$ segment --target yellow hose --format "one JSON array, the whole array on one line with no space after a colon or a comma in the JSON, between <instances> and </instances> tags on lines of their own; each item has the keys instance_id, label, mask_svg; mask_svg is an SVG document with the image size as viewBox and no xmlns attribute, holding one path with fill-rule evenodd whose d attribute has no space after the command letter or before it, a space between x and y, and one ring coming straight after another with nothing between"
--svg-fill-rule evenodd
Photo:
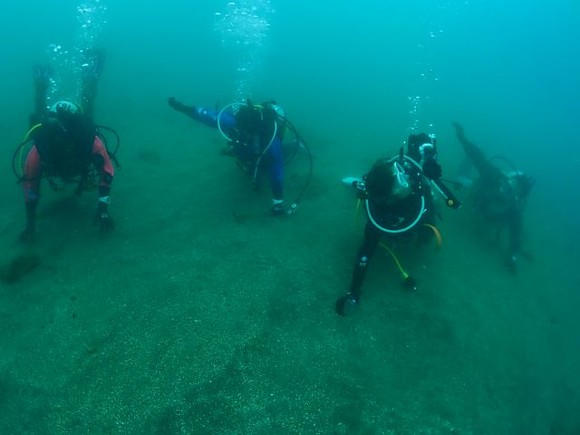
<instances>
[{"instance_id":1,"label":"yellow hose","mask_svg":"<svg viewBox=\"0 0 580 435\"><path fill-rule=\"evenodd\" d=\"M43 124L39 123L30 128L24 137L23 142L25 142L29 140L30 136L37 128L41 127L41 125Z\"/></svg>"},{"instance_id":2,"label":"yellow hose","mask_svg":"<svg viewBox=\"0 0 580 435\"><path fill-rule=\"evenodd\" d=\"M388 245L383 242L379 242L380 246L385 249L389 253L398 269L402 275L406 285L412 290L416 289L416 284L414 280L406 271L402 266L399 260L393 251ZM429 228L433 231L437 243L437 247L440 248L442 244L442 237L440 232L434 225L430 224L422 224ZM359 218L362 201L358 198L355 215L355 228L359 229L358 228Z\"/></svg>"},{"instance_id":3,"label":"yellow hose","mask_svg":"<svg viewBox=\"0 0 580 435\"><path fill-rule=\"evenodd\" d=\"M441 234L437 228L434 225L430 224L422 224L425 226L431 229L433 232L435 236L437 244L437 247L440 248L442 244L442 238Z\"/></svg>"},{"instance_id":4,"label":"yellow hose","mask_svg":"<svg viewBox=\"0 0 580 435\"><path fill-rule=\"evenodd\" d=\"M382 242L381 241L380 246L387 250L388 253L390 254L394 261L397 267L405 280L409 277L409 275L403 268L394 252L393 252L389 246Z\"/></svg>"},{"instance_id":5,"label":"yellow hose","mask_svg":"<svg viewBox=\"0 0 580 435\"><path fill-rule=\"evenodd\" d=\"M410 275L405 271L396 255L390 247L383 242L380 242L380 246L387 250L387 251L393 259L398 269L405 280L409 278ZM435 236L438 249L442 244L442 237L440 232L434 225L430 224L422 224L431 229ZM362 201L358 199L356 208L355 217L355 228L358 228L359 219Z\"/></svg>"},{"instance_id":6,"label":"yellow hose","mask_svg":"<svg viewBox=\"0 0 580 435\"><path fill-rule=\"evenodd\" d=\"M400 263L400 262L394 252L384 243L380 241L380 246L387 250L393 259L397 267L401 273L404 279L408 279L409 275L403 268ZM360 212L362 207L362 202L360 198L357 201L355 216L355 228L358 229Z\"/></svg>"}]
</instances>

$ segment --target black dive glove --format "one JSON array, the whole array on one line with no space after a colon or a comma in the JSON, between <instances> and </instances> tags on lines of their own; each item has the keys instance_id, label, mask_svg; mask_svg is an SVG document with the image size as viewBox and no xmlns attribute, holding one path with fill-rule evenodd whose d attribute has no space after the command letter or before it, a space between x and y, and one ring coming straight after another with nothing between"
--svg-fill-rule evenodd
<instances>
[{"instance_id":1,"label":"black dive glove","mask_svg":"<svg viewBox=\"0 0 580 435\"><path fill-rule=\"evenodd\" d=\"M95 225L99 226L100 231L104 233L108 233L114 230L115 225L113 220L109 213L108 209L109 197L101 197L98 202L97 209L94 220Z\"/></svg>"},{"instance_id":2,"label":"black dive glove","mask_svg":"<svg viewBox=\"0 0 580 435\"><path fill-rule=\"evenodd\" d=\"M179 112L185 113L192 112L195 110L195 106L187 106L184 104L178 101L173 97L169 97L168 99L168 103L170 107Z\"/></svg>"},{"instance_id":3,"label":"black dive glove","mask_svg":"<svg viewBox=\"0 0 580 435\"><path fill-rule=\"evenodd\" d=\"M452 122L452 124L455 130L457 135L463 136L464 134L464 129L462 125L457 122Z\"/></svg>"},{"instance_id":4,"label":"black dive glove","mask_svg":"<svg viewBox=\"0 0 580 435\"><path fill-rule=\"evenodd\" d=\"M51 78L53 74L52 68L50 66L40 65L35 65L33 68L33 79L35 85L39 90L46 91L50 85Z\"/></svg>"},{"instance_id":5,"label":"black dive glove","mask_svg":"<svg viewBox=\"0 0 580 435\"><path fill-rule=\"evenodd\" d=\"M356 188L356 194L358 199L365 200L369 198L367 193L365 180L357 177L345 177L342 179L342 183L348 186Z\"/></svg>"},{"instance_id":6,"label":"black dive glove","mask_svg":"<svg viewBox=\"0 0 580 435\"><path fill-rule=\"evenodd\" d=\"M424 163L422 168L424 175L428 178L432 180L440 178L442 175L442 169L438 162L432 158L428 158Z\"/></svg>"}]
</instances>

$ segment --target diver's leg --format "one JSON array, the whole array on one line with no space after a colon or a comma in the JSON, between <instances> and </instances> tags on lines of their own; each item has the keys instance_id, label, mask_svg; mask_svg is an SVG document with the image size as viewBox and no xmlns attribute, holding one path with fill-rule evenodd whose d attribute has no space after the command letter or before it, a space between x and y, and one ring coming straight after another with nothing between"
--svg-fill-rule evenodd
<instances>
[{"instance_id":1,"label":"diver's leg","mask_svg":"<svg viewBox=\"0 0 580 435\"><path fill-rule=\"evenodd\" d=\"M336 310L339 315L345 315L357 305L359 300L363 283L367 273L368 264L371 258L375 253L380 241L381 235L380 231L370 222L366 224L364 240L358 252L351 280L349 291L346 295L337 300L336 305Z\"/></svg>"},{"instance_id":2,"label":"diver's leg","mask_svg":"<svg viewBox=\"0 0 580 435\"><path fill-rule=\"evenodd\" d=\"M283 199L284 162L282 143L280 139L276 138L272 143L269 150L269 154L267 158L267 163L269 167L271 189L272 191L272 202L271 213L275 216L283 215L285 213L285 209Z\"/></svg>"},{"instance_id":3,"label":"diver's leg","mask_svg":"<svg viewBox=\"0 0 580 435\"><path fill-rule=\"evenodd\" d=\"M24 196L26 215L26 226L20 235L20 240L24 242L29 242L33 241L35 235L36 221L36 210L38 205L40 194L41 160L37 149L34 145L27 155L24 167L24 177L22 185Z\"/></svg>"},{"instance_id":4,"label":"diver's leg","mask_svg":"<svg viewBox=\"0 0 580 435\"><path fill-rule=\"evenodd\" d=\"M380 241L381 233L372 223L367 223L363 242L358 252L353 272L349 293L353 294L356 298L357 302L360 296L363 282L366 276L368 264L370 260L375 253Z\"/></svg>"},{"instance_id":5,"label":"diver's leg","mask_svg":"<svg viewBox=\"0 0 580 435\"><path fill-rule=\"evenodd\" d=\"M99 49L86 49L83 54L83 62L81 66L81 77L80 104L83 112L90 121L94 121L94 102L96 98L98 87L98 82L104 67L104 52Z\"/></svg>"}]
</instances>

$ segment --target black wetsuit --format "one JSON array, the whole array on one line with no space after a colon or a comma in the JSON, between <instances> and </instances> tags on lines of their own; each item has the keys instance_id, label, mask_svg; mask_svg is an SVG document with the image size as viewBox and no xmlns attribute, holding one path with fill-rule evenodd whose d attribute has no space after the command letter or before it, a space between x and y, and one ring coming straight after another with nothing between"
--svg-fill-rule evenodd
<instances>
[{"instance_id":1,"label":"black wetsuit","mask_svg":"<svg viewBox=\"0 0 580 435\"><path fill-rule=\"evenodd\" d=\"M408 165L406 169L410 176L410 184L413 192L407 197L400 199L390 196L374 202L371 195L369 201L369 207L366 207L367 216L371 216L379 226L392 230L408 228L417 218L421 209L421 196L425 201L425 211L416 225L406 231L394 234L385 232L377 227L369 218L365 228L364 239L358 251L349 291L358 300L360 295L363 282L366 275L368 263L375 253L380 242L384 239L393 243L413 241L425 243L432 239L433 231L424 224L434 225L436 217L431 189L428 182L419 170L412 165Z\"/></svg>"},{"instance_id":2,"label":"black wetsuit","mask_svg":"<svg viewBox=\"0 0 580 435\"><path fill-rule=\"evenodd\" d=\"M472 194L475 210L486 222L494 226L496 231L496 237L499 238L500 232L505 228L508 233L508 259L513 261L520 250L522 239L522 214L526 198L520 196L513 184L513 180L500 169L489 161L480 148L468 140L461 125L454 123L457 139L461 144L469 160L477 170L479 177L474 181Z\"/></svg>"}]
</instances>

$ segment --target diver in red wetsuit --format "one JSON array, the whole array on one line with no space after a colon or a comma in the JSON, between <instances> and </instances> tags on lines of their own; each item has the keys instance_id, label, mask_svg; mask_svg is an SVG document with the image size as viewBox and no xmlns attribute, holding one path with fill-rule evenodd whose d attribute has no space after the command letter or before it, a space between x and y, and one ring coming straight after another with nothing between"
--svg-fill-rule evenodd
<instances>
[{"instance_id":1,"label":"diver in red wetsuit","mask_svg":"<svg viewBox=\"0 0 580 435\"><path fill-rule=\"evenodd\" d=\"M58 101L47 109L46 96L50 83L50 69L36 66L34 70L35 94L35 112L30 118L32 126L29 135L33 145L28 153L23 169L22 183L26 208L26 227L20 235L21 240L27 242L33 240L36 231L36 212L40 196L40 184L44 177L52 187L56 187L58 183L66 185L76 183L75 193L80 195L89 184L95 181L98 185L98 196L95 222L101 230L107 232L113 230L114 224L108 210L110 199L111 184L114 176L114 167L105 145L97 133L97 129L92 120L93 106L97 82L102 71L103 57L101 51L91 50L85 53L87 59L83 66L82 107L70 101Z\"/></svg>"}]
</instances>

